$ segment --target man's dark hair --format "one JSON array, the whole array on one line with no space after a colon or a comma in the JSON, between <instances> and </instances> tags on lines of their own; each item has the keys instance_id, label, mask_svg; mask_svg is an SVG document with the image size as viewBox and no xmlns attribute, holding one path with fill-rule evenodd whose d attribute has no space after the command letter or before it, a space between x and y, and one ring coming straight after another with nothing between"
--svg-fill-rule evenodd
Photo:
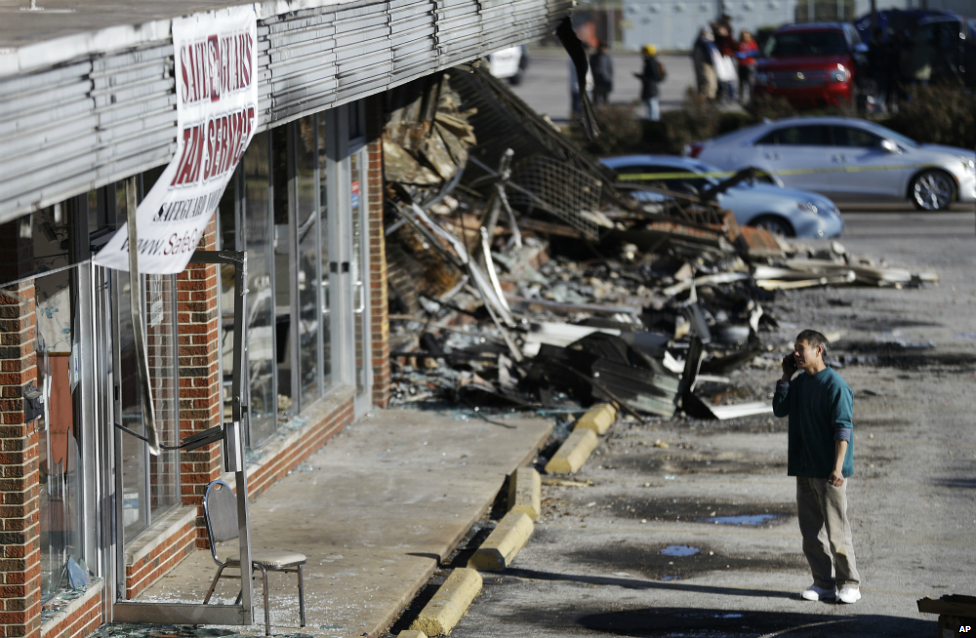
<instances>
[{"instance_id":1,"label":"man's dark hair","mask_svg":"<svg viewBox=\"0 0 976 638\"><path fill-rule=\"evenodd\" d=\"M796 342L805 341L811 346L813 347L822 346L822 358L824 362L826 362L827 352L829 346L829 342L823 334L814 330L808 329L802 331L796 338Z\"/></svg>"}]
</instances>

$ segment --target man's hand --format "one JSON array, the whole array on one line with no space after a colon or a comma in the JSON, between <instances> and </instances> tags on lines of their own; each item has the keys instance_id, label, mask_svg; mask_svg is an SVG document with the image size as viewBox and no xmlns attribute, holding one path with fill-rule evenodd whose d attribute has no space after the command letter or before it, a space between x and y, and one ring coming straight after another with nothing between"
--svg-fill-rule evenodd
<instances>
[{"instance_id":1,"label":"man's hand","mask_svg":"<svg viewBox=\"0 0 976 638\"><path fill-rule=\"evenodd\" d=\"M837 487L841 487L845 480L842 473L843 466L848 446L848 442L844 440L835 440L835 463L832 470L827 480L830 485Z\"/></svg>"},{"instance_id":2,"label":"man's hand","mask_svg":"<svg viewBox=\"0 0 976 638\"><path fill-rule=\"evenodd\" d=\"M792 377L796 372L798 368L793 354L788 354L782 361L783 374L782 379L785 381L790 381Z\"/></svg>"},{"instance_id":3,"label":"man's hand","mask_svg":"<svg viewBox=\"0 0 976 638\"><path fill-rule=\"evenodd\" d=\"M830 485L837 487L841 487L844 483L845 480L842 474L841 470L834 469L829 476L827 480Z\"/></svg>"}]
</instances>

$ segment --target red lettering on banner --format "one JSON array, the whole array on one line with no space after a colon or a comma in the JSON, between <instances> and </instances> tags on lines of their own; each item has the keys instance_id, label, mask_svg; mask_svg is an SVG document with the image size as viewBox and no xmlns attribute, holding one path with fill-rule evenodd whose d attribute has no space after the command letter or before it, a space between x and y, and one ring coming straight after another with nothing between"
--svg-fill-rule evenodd
<instances>
[{"instance_id":1,"label":"red lettering on banner","mask_svg":"<svg viewBox=\"0 0 976 638\"><path fill-rule=\"evenodd\" d=\"M171 186L181 185L196 182L199 175L203 149L202 131L200 125L183 130L183 152L174 178Z\"/></svg>"},{"instance_id":2,"label":"red lettering on banner","mask_svg":"<svg viewBox=\"0 0 976 638\"><path fill-rule=\"evenodd\" d=\"M208 38L208 53L209 89L211 102L219 101L221 93L222 76L220 44L217 35L213 35Z\"/></svg>"},{"instance_id":3,"label":"red lettering on banner","mask_svg":"<svg viewBox=\"0 0 976 638\"><path fill-rule=\"evenodd\" d=\"M180 55L181 63L181 72L182 84L180 88L180 96L183 103L185 104L190 101L190 77L189 70L192 64L189 58L190 53L187 47L181 47Z\"/></svg>"},{"instance_id":4,"label":"red lettering on banner","mask_svg":"<svg viewBox=\"0 0 976 638\"><path fill-rule=\"evenodd\" d=\"M181 65L179 96L183 104L191 104L205 99L216 103L225 93L250 88L253 79L252 54L254 43L250 33L241 33L221 38L213 34L206 39L182 46L179 54Z\"/></svg>"}]
</instances>

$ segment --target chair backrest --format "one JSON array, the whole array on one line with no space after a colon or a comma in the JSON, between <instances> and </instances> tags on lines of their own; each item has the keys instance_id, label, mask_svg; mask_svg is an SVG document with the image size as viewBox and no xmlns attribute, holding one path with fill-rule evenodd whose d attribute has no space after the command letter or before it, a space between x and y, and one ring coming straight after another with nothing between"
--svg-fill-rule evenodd
<instances>
[{"instance_id":1,"label":"chair backrest","mask_svg":"<svg viewBox=\"0 0 976 638\"><path fill-rule=\"evenodd\" d=\"M231 488L225 481L215 480L208 485L203 502L204 513L211 550L214 560L220 563L216 553L216 543L222 542L239 538L239 530L237 512L237 497Z\"/></svg>"}]
</instances>

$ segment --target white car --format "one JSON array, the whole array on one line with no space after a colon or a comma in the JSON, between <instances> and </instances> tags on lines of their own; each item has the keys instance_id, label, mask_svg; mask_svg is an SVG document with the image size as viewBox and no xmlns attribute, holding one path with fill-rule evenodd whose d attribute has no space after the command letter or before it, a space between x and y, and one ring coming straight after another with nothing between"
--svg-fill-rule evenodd
<instances>
[{"instance_id":1,"label":"white car","mask_svg":"<svg viewBox=\"0 0 976 638\"><path fill-rule=\"evenodd\" d=\"M523 46L514 46L491 53L487 56L490 74L500 79L507 79L512 86L520 84L528 61L528 57Z\"/></svg>"},{"instance_id":2,"label":"white car","mask_svg":"<svg viewBox=\"0 0 976 638\"><path fill-rule=\"evenodd\" d=\"M739 224L759 227L784 236L827 238L839 236L845 227L842 216L832 201L818 194L757 182L741 182L717 196L716 200L720 208L732 210ZM619 181L637 184L659 185L671 191L687 193L698 196L702 190L717 185L720 181L716 176L722 170L694 159L660 155L630 155L600 159L601 163L614 170ZM646 199L638 194L638 199Z\"/></svg>"},{"instance_id":3,"label":"white car","mask_svg":"<svg viewBox=\"0 0 976 638\"><path fill-rule=\"evenodd\" d=\"M730 171L750 166L765 170L780 185L821 193L837 201L859 201L909 200L920 210L943 210L953 202L976 202L976 152L967 149L919 143L882 126L860 119L836 117L794 117L763 123L685 147L685 154Z\"/></svg>"}]
</instances>

